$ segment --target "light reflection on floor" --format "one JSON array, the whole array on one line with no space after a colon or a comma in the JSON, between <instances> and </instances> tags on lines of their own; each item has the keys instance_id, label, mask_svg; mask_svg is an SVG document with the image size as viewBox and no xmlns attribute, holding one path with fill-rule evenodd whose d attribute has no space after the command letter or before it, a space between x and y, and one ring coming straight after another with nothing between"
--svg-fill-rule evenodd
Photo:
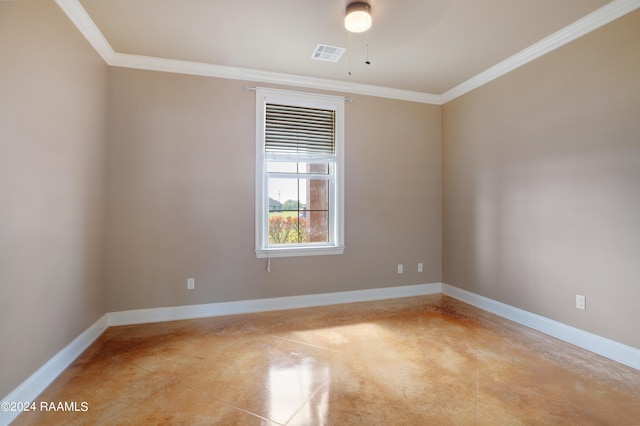
<instances>
[{"instance_id":1,"label":"light reflection on floor","mask_svg":"<svg viewBox=\"0 0 640 426\"><path fill-rule=\"evenodd\" d=\"M313 405L305 404L296 415L309 419L315 419L314 424L322 424L321 420L327 418L330 387L326 386L330 379L330 366L326 365L314 369L315 360L309 358L301 359L299 364L289 367L271 367L269 371L269 418L274 419L291 417L291 409L299 406L298 401L309 401L311 397L315 395L319 402ZM299 356L294 351L293 356Z\"/></svg>"}]
</instances>

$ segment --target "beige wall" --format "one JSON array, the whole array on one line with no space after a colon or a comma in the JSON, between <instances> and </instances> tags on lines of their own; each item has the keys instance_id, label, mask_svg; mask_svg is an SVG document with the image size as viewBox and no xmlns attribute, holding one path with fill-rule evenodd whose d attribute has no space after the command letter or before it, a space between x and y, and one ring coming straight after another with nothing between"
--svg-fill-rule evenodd
<instances>
[{"instance_id":1,"label":"beige wall","mask_svg":"<svg viewBox=\"0 0 640 426\"><path fill-rule=\"evenodd\" d=\"M442 107L363 96L346 105L346 248L345 255L273 259L271 273L254 253L254 94L244 90L245 82L113 68L109 70L52 1L0 2L0 342L0 395L7 394L102 315L112 311L353 290L442 281L639 348L640 338L633 325L640 323L636 301L640 299L640 61L640 11L631 14ZM587 311L574 309L575 294L587 295ZM186 278L196 277L196 290L186 291ZM405 264L405 274L395 274L397 263ZM417 262L424 262L425 272L416 272Z\"/></svg>"},{"instance_id":2,"label":"beige wall","mask_svg":"<svg viewBox=\"0 0 640 426\"><path fill-rule=\"evenodd\" d=\"M443 243L443 274L445 282L603 336L640 348L640 308L640 141L640 11L636 11L584 37L444 106L443 111L444 228ZM587 295L587 311L575 309L575 294Z\"/></svg>"},{"instance_id":3,"label":"beige wall","mask_svg":"<svg viewBox=\"0 0 640 426\"><path fill-rule=\"evenodd\" d=\"M107 288L109 311L331 292L441 281L441 196L440 107L361 96L346 105L346 250L344 255L272 259L270 274L266 270L266 259L257 259L254 253L255 94L244 90L245 82L114 68L110 70L109 136L109 182ZM186 291L186 278L196 278L196 290ZM396 274L396 263L405 263L405 274ZM417 273L417 262L425 262L425 272Z\"/></svg>"},{"instance_id":4,"label":"beige wall","mask_svg":"<svg viewBox=\"0 0 640 426\"><path fill-rule=\"evenodd\" d=\"M103 251L105 162L104 139L107 72L106 66L53 1L23 1L0 3L0 398L5 396L106 312L103 273Z\"/></svg>"}]
</instances>

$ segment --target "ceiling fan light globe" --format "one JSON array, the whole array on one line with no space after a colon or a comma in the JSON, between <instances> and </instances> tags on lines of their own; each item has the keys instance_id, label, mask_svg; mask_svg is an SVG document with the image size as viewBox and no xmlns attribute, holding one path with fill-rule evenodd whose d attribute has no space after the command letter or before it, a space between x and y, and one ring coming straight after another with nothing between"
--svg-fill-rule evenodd
<instances>
[{"instance_id":1,"label":"ceiling fan light globe","mask_svg":"<svg viewBox=\"0 0 640 426\"><path fill-rule=\"evenodd\" d=\"M347 30L354 33L359 33L367 31L372 26L372 18L370 12L370 6L364 2L354 2L347 7L344 23Z\"/></svg>"}]
</instances>

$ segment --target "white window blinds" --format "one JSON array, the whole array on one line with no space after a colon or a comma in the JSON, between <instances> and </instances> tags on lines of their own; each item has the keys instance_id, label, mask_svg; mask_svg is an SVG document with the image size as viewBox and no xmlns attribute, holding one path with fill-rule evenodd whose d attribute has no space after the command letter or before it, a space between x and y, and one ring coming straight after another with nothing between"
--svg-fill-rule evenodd
<instances>
[{"instance_id":1,"label":"white window blinds","mask_svg":"<svg viewBox=\"0 0 640 426\"><path fill-rule=\"evenodd\" d=\"M335 154L335 110L266 103L265 114L265 153L318 154Z\"/></svg>"}]
</instances>

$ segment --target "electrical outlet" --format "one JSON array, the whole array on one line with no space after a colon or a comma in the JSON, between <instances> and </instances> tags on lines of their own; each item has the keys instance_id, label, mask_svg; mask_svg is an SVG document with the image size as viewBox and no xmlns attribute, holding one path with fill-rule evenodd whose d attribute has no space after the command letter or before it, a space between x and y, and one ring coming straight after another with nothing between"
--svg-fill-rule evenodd
<instances>
[{"instance_id":1,"label":"electrical outlet","mask_svg":"<svg viewBox=\"0 0 640 426\"><path fill-rule=\"evenodd\" d=\"M576 295L576 307L577 309L586 310L586 297L583 295Z\"/></svg>"},{"instance_id":2,"label":"electrical outlet","mask_svg":"<svg viewBox=\"0 0 640 426\"><path fill-rule=\"evenodd\" d=\"M195 287L195 279L193 278L188 278L187 281L187 289L194 289Z\"/></svg>"},{"instance_id":3,"label":"electrical outlet","mask_svg":"<svg viewBox=\"0 0 640 426\"><path fill-rule=\"evenodd\" d=\"M423 263L421 262L419 263L418 264L418 272L423 272Z\"/></svg>"},{"instance_id":4,"label":"electrical outlet","mask_svg":"<svg viewBox=\"0 0 640 426\"><path fill-rule=\"evenodd\" d=\"M398 264L397 268L397 272L398 274L402 274L403 272L403 264Z\"/></svg>"}]
</instances>

